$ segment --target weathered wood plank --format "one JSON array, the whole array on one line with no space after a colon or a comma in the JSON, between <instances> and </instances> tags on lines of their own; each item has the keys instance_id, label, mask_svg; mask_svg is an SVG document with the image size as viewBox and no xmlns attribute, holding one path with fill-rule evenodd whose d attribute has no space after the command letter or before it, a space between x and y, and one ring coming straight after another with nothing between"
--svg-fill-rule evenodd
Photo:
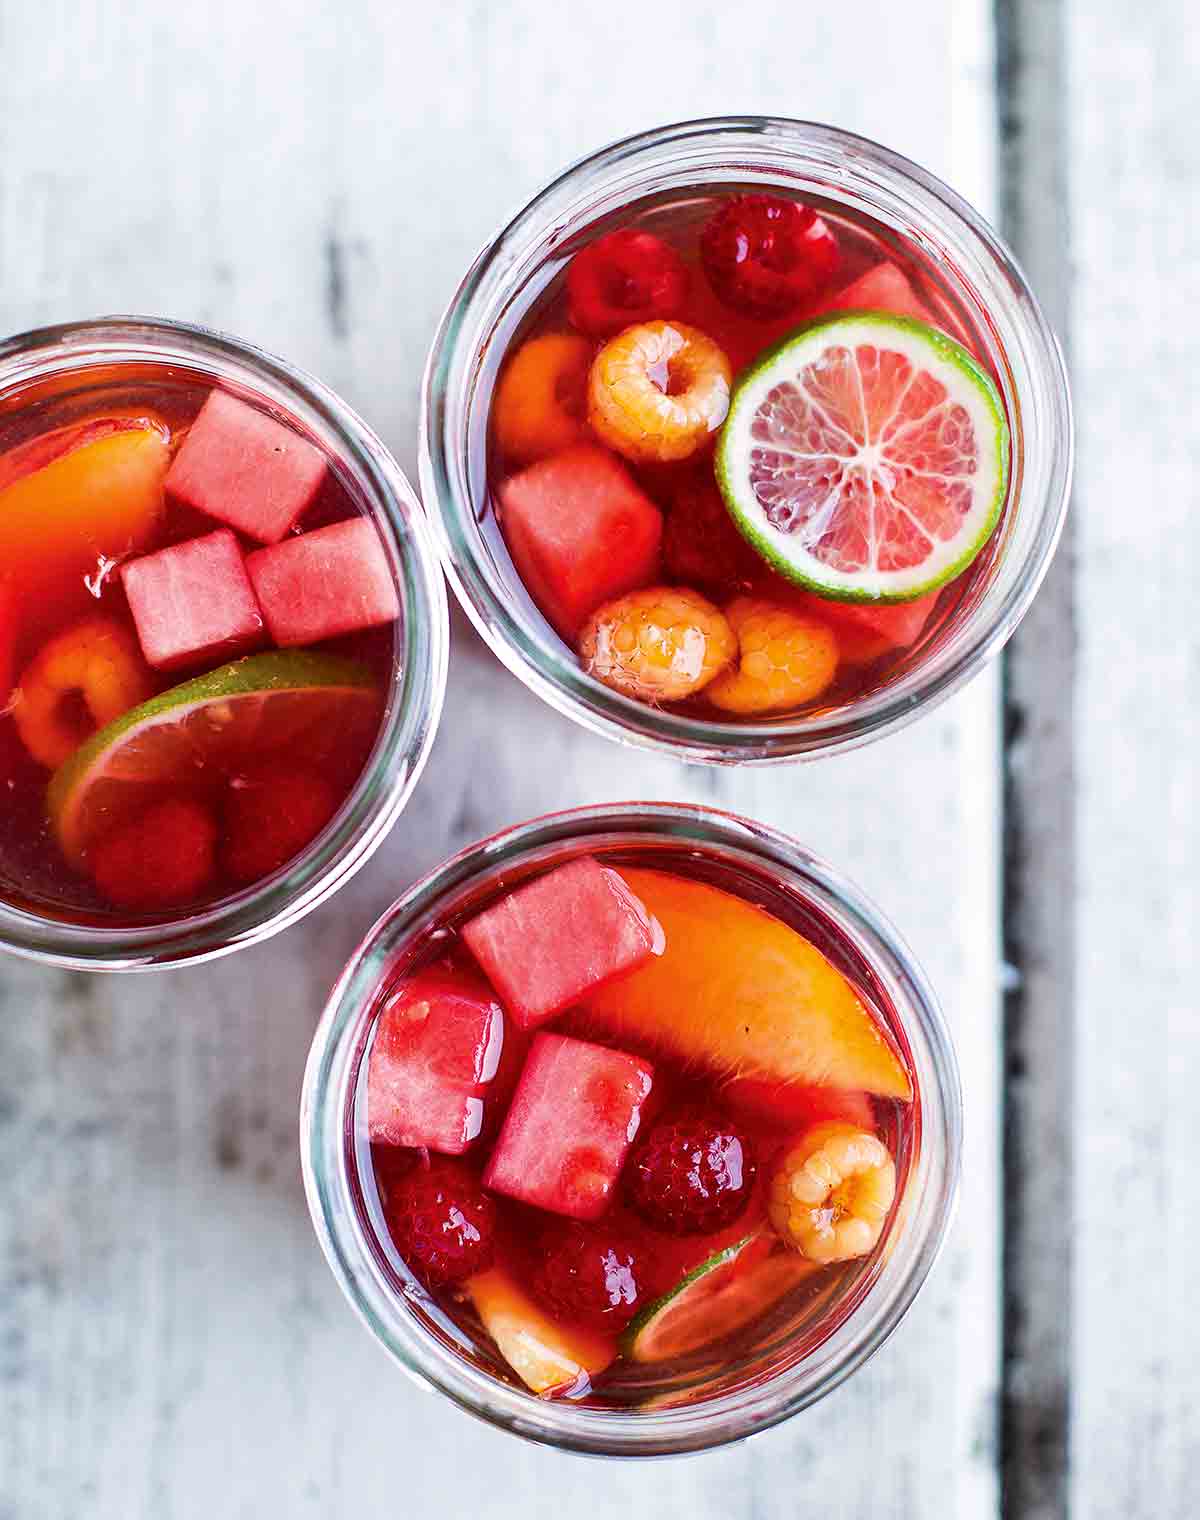
<instances>
[{"instance_id":1,"label":"weathered wood plank","mask_svg":"<svg viewBox=\"0 0 1200 1520\"><path fill-rule=\"evenodd\" d=\"M1195 1096L1200 1084L1200 938L1200 810L1196 770L1200 748L1200 639L1194 614L1200 545L1195 452L1200 417L1195 380L1200 289L1200 144L1194 124L1200 45L1192 13L1177 0L1151 7L1069 2L1065 9L1071 133L1071 222L1075 282L1071 321L1079 420L1076 825L1078 841L1075 1230L1071 1512L1095 1520L1136 1514L1178 1520L1200 1514L1200 1320L1196 1313L1200 1178L1195 1162Z\"/></svg>"},{"instance_id":2,"label":"weathered wood plank","mask_svg":"<svg viewBox=\"0 0 1200 1520\"><path fill-rule=\"evenodd\" d=\"M1057 1520L1066 1513L1072 1332L1070 1292L1073 1239L1071 1216L1076 955L1075 951L1076 817L1070 802L1075 790L1074 518L1069 518L1058 556L1006 659L1005 950L1012 972L1005 1003L1004 1398L1002 1408L1002 1478L1005 1513L1031 1520ZM1068 145L1062 0L1005 0L998 7L1004 227L1062 340L1069 337Z\"/></svg>"},{"instance_id":3,"label":"weathered wood plank","mask_svg":"<svg viewBox=\"0 0 1200 1520\"><path fill-rule=\"evenodd\" d=\"M478 1508L474 1477L486 1475L489 1514L557 1517L566 1502L597 1520L640 1513L790 1517L805 1504L846 1520L882 1520L944 1512L969 1520L997 1513L992 1426L997 1388L996 912L996 686L991 676L917 728L879 748L814 768L742 775L687 770L601 744L556 717L506 676L459 622L446 723L427 778L382 854L336 902L279 941L218 965L155 979L100 980L0 966L1 1332L6 1413L0 1424L0 1509L29 1520L75 1512L105 1520L393 1513L398 1493L414 1513ZM361 930L411 876L469 839L545 808L630 795L712 798L793 830L850 870L889 907L934 975L959 1034L970 1114L964 1206L947 1256L911 1319L870 1369L818 1410L763 1440L707 1460L646 1468L600 1467L515 1445L468 1422L393 1374L341 1304L312 1240L297 1178L293 1116L304 1054L325 988ZM439 309L483 236L568 157L652 122L742 107L832 119L892 142L986 198L988 89L981 4L802 9L770 0L748 21L734 6L675 0L629 13L519 0L445 8L425 23L368 0L336 6L222 2L200 10L48 0L33 14L17 0L0 0L6 64L0 86L0 329L123 307L215 321L315 368L366 413L412 468L419 367ZM468 1457L461 1499L446 1492Z\"/></svg>"}]
</instances>

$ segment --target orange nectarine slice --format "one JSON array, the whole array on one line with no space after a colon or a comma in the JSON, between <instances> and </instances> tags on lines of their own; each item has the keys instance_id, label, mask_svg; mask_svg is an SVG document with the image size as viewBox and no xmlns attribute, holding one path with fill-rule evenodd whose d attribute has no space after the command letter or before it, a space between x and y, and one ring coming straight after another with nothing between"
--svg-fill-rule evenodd
<instances>
[{"instance_id":1,"label":"orange nectarine slice","mask_svg":"<svg viewBox=\"0 0 1200 1520\"><path fill-rule=\"evenodd\" d=\"M900 1059L845 977L807 939L762 909L708 884L653 870L622 867L621 874L666 932L665 953L652 962L598 991L586 1000L586 1017L615 1041L655 1047L686 1063L702 1065L716 1075L822 1085L910 1101L913 1085Z\"/></svg>"},{"instance_id":2,"label":"orange nectarine slice","mask_svg":"<svg viewBox=\"0 0 1200 1520\"><path fill-rule=\"evenodd\" d=\"M153 427L124 427L96 436L96 424L85 424L78 443L35 469L11 477L20 460L0 466L0 477L10 481L0 489L0 562L11 569L27 605L77 589L86 596L82 578L96 572L100 558L116 559L146 546L163 510L163 483L169 463L169 448L165 434Z\"/></svg>"},{"instance_id":3,"label":"orange nectarine slice","mask_svg":"<svg viewBox=\"0 0 1200 1520\"><path fill-rule=\"evenodd\" d=\"M566 1328L548 1317L502 1268L493 1268L469 1280L466 1286L483 1323L509 1365L536 1394L544 1397L585 1392L591 1377L604 1370L616 1357L616 1344L599 1334L580 1328Z\"/></svg>"}]
</instances>

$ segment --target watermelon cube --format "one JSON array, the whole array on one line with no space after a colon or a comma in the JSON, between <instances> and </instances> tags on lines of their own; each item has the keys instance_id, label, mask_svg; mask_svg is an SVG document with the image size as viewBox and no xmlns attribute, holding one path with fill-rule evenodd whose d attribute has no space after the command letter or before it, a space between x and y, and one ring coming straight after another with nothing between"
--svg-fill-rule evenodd
<instances>
[{"instance_id":1,"label":"watermelon cube","mask_svg":"<svg viewBox=\"0 0 1200 1520\"><path fill-rule=\"evenodd\" d=\"M543 460L505 481L499 488L500 516L514 564L535 602L564 639L573 642L583 621L602 603L656 580L663 521L660 511L615 456L595 445L580 445Z\"/></svg>"},{"instance_id":2,"label":"watermelon cube","mask_svg":"<svg viewBox=\"0 0 1200 1520\"><path fill-rule=\"evenodd\" d=\"M167 669L213 657L231 657L261 642L263 622L235 534L225 528L201 537L180 543L128 562L119 573L147 663L158 668Z\"/></svg>"},{"instance_id":3,"label":"watermelon cube","mask_svg":"<svg viewBox=\"0 0 1200 1520\"><path fill-rule=\"evenodd\" d=\"M280 648L303 645L395 621L400 611L392 573L376 530L366 518L356 517L291 538L285 542L247 555L247 568L273 640Z\"/></svg>"},{"instance_id":4,"label":"watermelon cube","mask_svg":"<svg viewBox=\"0 0 1200 1520\"><path fill-rule=\"evenodd\" d=\"M933 315L917 296L908 278L896 264L888 261L874 266L822 304L822 314L835 311L868 310L886 311L898 315L911 317L937 326Z\"/></svg>"},{"instance_id":5,"label":"watermelon cube","mask_svg":"<svg viewBox=\"0 0 1200 1520\"><path fill-rule=\"evenodd\" d=\"M190 428L165 480L166 491L177 500L261 542L276 543L286 535L313 500L327 473L325 454L297 432L226 392L213 390Z\"/></svg>"},{"instance_id":6,"label":"watermelon cube","mask_svg":"<svg viewBox=\"0 0 1200 1520\"><path fill-rule=\"evenodd\" d=\"M597 1219L611 1201L622 1166L637 1133L653 1080L653 1068L636 1057L592 1043L556 1034L540 1033L535 1039L484 1177L484 1186L545 1210L581 1220Z\"/></svg>"},{"instance_id":7,"label":"watermelon cube","mask_svg":"<svg viewBox=\"0 0 1200 1520\"><path fill-rule=\"evenodd\" d=\"M847 664L863 663L914 643L923 631L940 596L940 588L907 603L870 605L838 602L809 593L799 593L798 599L805 611L831 624L837 637L840 659Z\"/></svg>"},{"instance_id":8,"label":"watermelon cube","mask_svg":"<svg viewBox=\"0 0 1200 1520\"><path fill-rule=\"evenodd\" d=\"M422 1146L446 1154L462 1154L483 1129L485 1094L499 1067L505 1032L502 1008L482 979L468 972L435 966L404 979L391 991L379 1016L368 1064L366 1112L371 1143L413 1147Z\"/></svg>"},{"instance_id":9,"label":"watermelon cube","mask_svg":"<svg viewBox=\"0 0 1200 1520\"><path fill-rule=\"evenodd\" d=\"M512 892L468 922L462 930L464 940L519 1026L526 1029L540 1025L609 981L633 971L664 950L661 928L618 873L586 856L555 869Z\"/></svg>"}]
</instances>

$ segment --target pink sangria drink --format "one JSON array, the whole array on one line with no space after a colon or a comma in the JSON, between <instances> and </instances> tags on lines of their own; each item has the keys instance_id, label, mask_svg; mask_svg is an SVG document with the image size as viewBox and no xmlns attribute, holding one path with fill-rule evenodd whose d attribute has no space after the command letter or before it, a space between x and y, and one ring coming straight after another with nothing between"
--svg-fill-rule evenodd
<instances>
[{"instance_id":1,"label":"pink sangria drink","mask_svg":"<svg viewBox=\"0 0 1200 1520\"><path fill-rule=\"evenodd\" d=\"M8 799L0 857L0 892L10 912L120 931L178 922L287 874L343 812L381 735L401 648L404 574L396 570L396 532L331 445L240 376L221 380L195 366L98 356L95 363L4 389L0 420L0 774Z\"/></svg>"},{"instance_id":2,"label":"pink sangria drink","mask_svg":"<svg viewBox=\"0 0 1200 1520\"><path fill-rule=\"evenodd\" d=\"M441 506L446 552L467 604L520 673L562 680L575 715L611 719L631 736L683 744L705 758L766 758L830 747L859 722L897 711L900 694L925 689L953 645L982 632L986 606L1024 553L1022 599L1031 596L1063 512L1070 441L1065 386L1055 346L1024 287L1028 310L1009 311L994 277L1004 250L946 187L875 145L803 123L695 123L617 145L570 171L504 233L495 248L529 257L472 271L431 362L430 480ZM477 305L502 280L507 303L481 354L459 352ZM1063 453L1030 478L1029 456L1038 404L1049 403L1066 435L1036 444ZM499 619L489 601L499 582L533 607L552 660L528 652L535 621L520 608ZM1018 374L1012 363L1028 319L1038 327L1043 373ZM451 400L432 385L472 384L468 405L487 415L450 431ZM499 531L467 534L453 493L467 487L476 513ZM534 276L536 230L567 205ZM449 449L466 449L459 474Z\"/></svg>"},{"instance_id":3,"label":"pink sangria drink","mask_svg":"<svg viewBox=\"0 0 1200 1520\"><path fill-rule=\"evenodd\" d=\"M945 1092L926 1094L903 1013L815 901L794 895L763 861L753 873L718 850L752 826L687 809L646 809L663 834L587 839L599 810L526 827L570 842L468 883L452 906L431 901L414 938L395 941L386 919L363 948L381 966L361 1007L341 1004L354 1054L344 1073L347 1186L357 1208L351 1247L320 1184L320 1131L328 1120L327 1032L318 1033L305 1090L310 1202L336 1265L361 1249L350 1278L370 1273L393 1321L506 1391L567 1422L582 1416L630 1422L616 1445L655 1435L646 1418L716 1409L734 1389L794 1377L853 1320L904 1240L938 1150ZM671 842L665 830L697 821L708 850ZM413 921L403 901L392 914Z\"/></svg>"}]
</instances>

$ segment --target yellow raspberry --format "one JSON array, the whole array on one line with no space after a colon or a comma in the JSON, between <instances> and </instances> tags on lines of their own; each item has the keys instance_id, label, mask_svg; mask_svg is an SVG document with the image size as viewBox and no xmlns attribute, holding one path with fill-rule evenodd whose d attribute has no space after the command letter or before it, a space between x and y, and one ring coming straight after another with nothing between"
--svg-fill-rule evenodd
<instances>
[{"instance_id":1,"label":"yellow raspberry","mask_svg":"<svg viewBox=\"0 0 1200 1520\"><path fill-rule=\"evenodd\" d=\"M588 419L602 442L633 461L669 463L692 455L724 422L729 406L732 370L725 352L707 335L685 324L658 320L632 326L603 346L592 363L588 384Z\"/></svg>"},{"instance_id":2,"label":"yellow raspberry","mask_svg":"<svg viewBox=\"0 0 1200 1520\"><path fill-rule=\"evenodd\" d=\"M770 1180L767 1211L773 1227L783 1240L811 1261L822 1264L854 1259L868 1254L877 1244L896 1195L895 1163L883 1142L870 1132L843 1121L828 1121L812 1128L787 1150Z\"/></svg>"},{"instance_id":3,"label":"yellow raspberry","mask_svg":"<svg viewBox=\"0 0 1200 1520\"><path fill-rule=\"evenodd\" d=\"M730 604L725 614L739 641L739 663L709 687L708 699L720 709L742 716L793 709L817 697L833 682L838 662L838 645L829 625L762 598L740 597Z\"/></svg>"},{"instance_id":4,"label":"yellow raspberry","mask_svg":"<svg viewBox=\"0 0 1200 1520\"><path fill-rule=\"evenodd\" d=\"M623 694L648 702L680 700L701 690L728 666L737 653L737 639L728 621L718 608L694 591L660 586L634 592L600 607L586 623L580 637L580 655L587 671Z\"/></svg>"}]
</instances>

